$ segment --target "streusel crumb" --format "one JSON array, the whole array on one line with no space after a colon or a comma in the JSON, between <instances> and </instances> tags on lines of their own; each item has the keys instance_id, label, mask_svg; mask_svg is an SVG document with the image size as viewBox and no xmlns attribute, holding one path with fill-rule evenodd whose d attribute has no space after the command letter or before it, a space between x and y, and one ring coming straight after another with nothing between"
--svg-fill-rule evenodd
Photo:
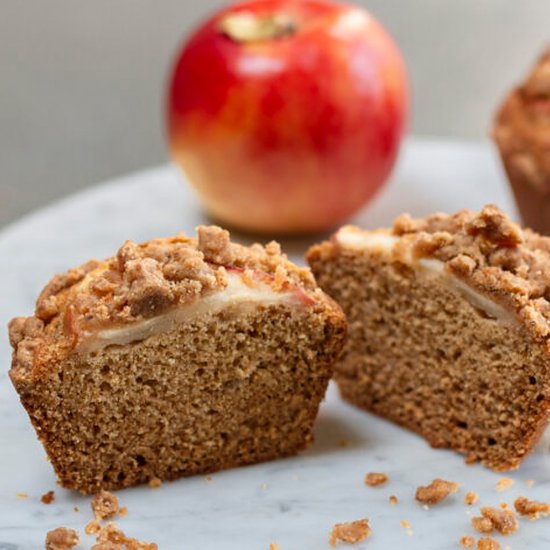
<instances>
[{"instance_id":1,"label":"streusel crumb","mask_svg":"<svg viewBox=\"0 0 550 550\"><path fill-rule=\"evenodd\" d=\"M421 503L434 505L439 503L449 496L451 494L457 491L458 487L457 483L452 482L440 479L434 479L430 485L418 487L416 493L416 500Z\"/></svg>"},{"instance_id":2,"label":"streusel crumb","mask_svg":"<svg viewBox=\"0 0 550 550\"><path fill-rule=\"evenodd\" d=\"M119 502L117 496L107 491L103 490L94 496L91 502L91 505L95 518L99 520L110 519L116 516L119 510Z\"/></svg>"},{"instance_id":3,"label":"streusel crumb","mask_svg":"<svg viewBox=\"0 0 550 550\"><path fill-rule=\"evenodd\" d=\"M55 493L52 489L41 496L41 499L40 499L43 504L51 504L55 499Z\"/></svg>"},{"instance_id":4,"label":"streusel crumb","mask_svg":"<svg viewBox=\"0 0 550 550\"><path fill-rule=\"evenodd\" d=\"M388 482L388 476L384 473L371 472L366 475L365 480L365 485L371 487L375 487L384 484Z\"/></svg>"},{"instance_id":5,"label":"streusel crumb","mask_svg":"<svg viewBox=\"0 0 550 550\"><path fill-rule=\"evenodd\" d=\"M335 524L330 535L329 544L334 547L336 546L338 541L349 544L354 544L364 540L371 535L372 532L369 526L368 519L362 519L352 522L339 524Z\"/></svg>"},{"instance_id":6,"label":"streusel crumb","mask_svg":"<svg viewBox=\"0 0 550 550\"><path fill-rule=\"evenodd\" d=\"M469 506L474 505L478 500L478 494L472 491L470 491L466 493L465 498L465 503Z\"/></svg>"},{"instance_id":7,"label":"streusel crumb","mask_svg":"<svg viewBox=\"0 0 550 550\"><path fill-rule=\"evenodd\" d=\"M513 511L505 509L500 509L492 507L482 507L480 510L481 514L481 518L472 518L472 524L476 530L487 533L491 531L486 530L488 526L487 520L496 531L503 535L508 535L517 531L519 526L515 515ZM478 529L476 525L481 528Z\"/></svg>"},{"instance_id":8,"label":"streusel crumb","mask_svg":"<svg viewBox=\"0 0 550 550\"><path fill-rule=\"evenodd\" d=\"M478 541L477 546L477 550L500 550L500 544L497 540L490 537L486 537L488 538L480 538Z\"/></svg>"},{"instance_id":9,"label":"streusel crumb","mask_svg":"<svg viewBox=\"0 0 550 550\"><path fill-rule=\"evenodd\" d=\"M522 516L527 516L531 519L537 519L541 516L548 516L550 513L550 504L545 502L529 500L526 497L520 496L514 501L515 510Z\"/></svg>"},{"instance_id":10,"label":"streusel crumb","mask_svg":"<svg viewBox=\"0 0 550 550\"><path fill-rule=\"evenodd\" d=\"M474 537L466 535L465 535L461 537L460 542L461 546L465 548L473 548L475 543L475 541Z\"/></svg>"},{"instance_id":11,"label":"streusel crumb","mask_svg":"<svg viewBox=\"0 0 550 550\"><path fill-rule=\"evenodd\" d=\"M74 530L63 527L59 527L47 533L45 545L45 550L69 550L79 544L79 538L78 533Z\"/></svg>"}]
</instances>

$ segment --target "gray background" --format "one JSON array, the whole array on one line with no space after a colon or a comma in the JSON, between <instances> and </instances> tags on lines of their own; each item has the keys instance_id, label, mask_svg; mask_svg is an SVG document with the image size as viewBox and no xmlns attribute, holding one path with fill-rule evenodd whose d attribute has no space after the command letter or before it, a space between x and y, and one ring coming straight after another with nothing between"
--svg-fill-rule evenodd
<instances>
[{"instance_id":1,"label":"gray background","mask_svg":"<svg viewBox=\"0 0 550 550\"><path fill-rule=\"evenodd\" d=\"M163 122L164 89L175 50L187 32L210 11L227 3L221 0L188 1L184 0L0 0L0 227L36 207L98 181L166 161ZM422 135L467 138L485 138L493 111L505 92L526 70L550 38L550 0L362 0L362 4L384 23L400 46L408 64L413 90L412 132Z\"/></svg>"}]
</instances>

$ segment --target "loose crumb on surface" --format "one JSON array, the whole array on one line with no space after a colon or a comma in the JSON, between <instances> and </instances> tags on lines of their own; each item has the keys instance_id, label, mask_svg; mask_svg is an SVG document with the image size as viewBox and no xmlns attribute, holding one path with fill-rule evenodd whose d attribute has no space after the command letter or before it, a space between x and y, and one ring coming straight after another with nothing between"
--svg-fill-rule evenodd
<instances>
[{"instance_id":1,"label":"loose crumb on surface","mask_svg":"<svg viewBox=\"0 0 550 550\"><path fill-rule=\"evenodd\" d=\"M513 511L506 509L505 510L492 507L482 507L480 510L482 517L474 517L472 520L472 526L478 531L484 533L490 533L494 529L503 535L508 535L517 531L519 526L515 515ZM489 524L490 524L493 529L489 530Z\"/></svg>"},{"instance_id":2,"label":"loose crumb on surface","mask_svg":"<svg viewBox=\"0 0 550 550\"><path fill-rule=\"evenodd\" d=\"M156 478L151 478L148 483L148 486L153 489L159 488L162 484L162 481L158 478L154 477Z\"/></svg>"},{"instance_id":3,"label":"loose crumb on surface","mask_svg":"<svg viewBox=\"0 0 550 550\"><path fill-rule=\"evenodd\" d=\"M474 537L466 535L465 535L461 537L460 542L461 546L465 548L473 548L475 543L475 541Z\"/></svg>"},{"instance_id":4,"label":"loose crumb on surface","mask_svg":"<svg viewBox=\"0 0 550 550\"><path fill-rule=\"evenodd\" d=\"M390 505L394 506L398 504L398 500L397 496L394 495L390 495L389 500Z\"/></svg>"},{"instance_id":5,"label":"loose crumb on surface","mask_svg":"<svg viewBox=\"0 0 550 550\"><path fill-rule=\"evenodd\" d=\"M73 511L75 512L79 512L80 510L81 509L77 506L74 506Z\"/></svg>"},{"instance_id":6,"label":"loose crumb on surface","mask_svg":"<svg viewBox=\"0 0 550 550\"><path fill-rule=\"evenodd\" d=\"M470 491L466 493L464 501L469 506L473 505L477 503L479 497L477 493L472 491Z\"/></svg>"},{"instance_id":7,"label":"loose crumb on surface","mask_svg":"<svg viewBox=\"0 0 550 550\"><path fill-rule=\"evenodd\" d=\"M532 519L537 519L541 516L548 516L550 513L550 504L545 502L530 500L523 496L519 496L514 502L514 507L517 512L522 516L526 516Z\"/></svg>"},{"instance_id":8,"label":"loose crumb on surface","mask_svg":"<svg viewBox=\"0 0 550 550\"><path fill-rule=\"evenodd\" d=\"M270 550L279 550L279 548L278 544L274 543L271 543L269 549Z\"/></svg>"},{"instance_id":9,"label":"loose crumb on surface","mask_svg":"<svg viewBox=\"0 0 550 550\"><path fill-rule=\"evenodd\" d=\"M411 529L411 523L405 520L401 520L400 522L401 526L405 529Z\"/></svg>"},{"instance_id":10,"label":"loose crumb on surface","mask_svg":"<svg viewBox=\"0 0 550 550\"><path fill-rule=\"evenodd\" d=\"M121 516L126 516L128 515L128 511L127 507L124 506L119 509L118 514Z\"/></svg>"},{"instance_id":11,"label":"loose crumb on surface","mask_svg":"<svg viewBox=\"0 0 550 550\"><path fill-rule=\"evenodd\" d=\"M206 477L205 475L205 481L209 483L213 481L213 477L211 475L207 475Z\"/></svg>"},{"instance_id":12,"label":"loose crumb on surface","mask_svg":"<svg viewBox=\"0 0 550 550\"><path fill-rule=\"evenodd\" d=\"M496 489L498 492L502 492L506 490L511 487L514 483L514 479L506 477L502 477L497 483L496 485Z\"/></svg>"},{"instance_id":13,"label":"loose crumb on surface","mask_svg":"<svg viewBox=\"0 0 550 550\"><path fill-rule=\"evenodd\" d=\"M51 490L42 495L40 499L42 503L47 505L52 503L55 499L55 491Z\"/></svg>"},{"instance_id":14,"label":"loose crumb on surface","mask_svg":"<svg viewBox=\"0 0 550 550\"><path fill-rule=\"evenodd\" d=\"M435 479L427 486L422 486L417 488L416 493L416 500L421 503L426 504L437 504L442 501L451 494L457 491L458 487L457 483L452 482L440 479Z\"/></svg>"},{"instance_id":15,"label":"loose crumb on surface","mask_svg":"<svg viewBox=\"0 0 550 550\"><path fill-rule=\"evenodd\" d=\"M96 538L97 544L92 547L92 550L123 550L158 550L157 544L144 542L126 536L124 532L119 529L117 523L111 522L100 530Z\"/></svg>"},{"instance_id":16,"label":"loose crumb on surface","mask_svg":"<svg viewBox=\"0 0 550 550\"><path fill-rule=\"evenodd\" d=\"M60 527L48 532L46 537L45 546L45 550L69 550L79 544L79 535L75 530L62 527Z\"/></svg>"},{"instance_id":17,"label":"loose crumb on surface","mask_svg":"<svg viewBox=\"0 0 550 550\"><path fill-rule=\"evenodd\" d=\"M477 550L500 550L500 543L496 540L490 537L486 537L488 538L480 538L478 541L477 546Z\"/></svg>"},{"instance_id":18,"label":"loose crumb on surface","mask_svg":"<svg viewBox=\"0 0 550 550\"><path fill-rule=\"evenodd\" d=\"M384 484L388 482L388 477L385 473L369 472L365 477L365 485L371 487L375 487Z\"/></svg>"},{"instance_id":19,"label":"loose crumb on surface","mask_svg":"<svg viewBox=\"0 0 550 550\"><path fill-rule=\"evenodd\" d=\"M117 496L107 491L103 490L94 496L91 502L91 507L94 514L95 518L99 520L110 519L116 516L119 510L119 502Z\"/></svg>"},{"instance_id":20,"label":"loose crumb on surface","mask_svg":"<svg viewBox=\"0 0 550 550\"><path fill-rule=\"evenodd\" d=\"M18 499L27 499L29 496L29 494L25 492L19 492L15 494Z\"/></svg>"},{"instance_id":21,"label":"loose crumb on surface","mask_svg":"<svg viewBox=\"0 0 550 550\"><path fill-rule=\"evenodd\" d=\"M368 519L362 519L352 522L339 524L335 524L329 538L329 544L334 547L336 546L338 541L349 544L354 544L364 540L372 534L371 528L370 530Z\"/></svg>"},{"instance_id":22,"label":"loose crumb on surface","mask_svg":"<svg viewBox=\"0 0 550 550\"><path fill-rule=\"evenodd\" d=\"M98 533L101 529L101 525L97 518L88 522L89 523L85 526L84 530L87 535L93 535Z\"/></svg>"}]
</instances>

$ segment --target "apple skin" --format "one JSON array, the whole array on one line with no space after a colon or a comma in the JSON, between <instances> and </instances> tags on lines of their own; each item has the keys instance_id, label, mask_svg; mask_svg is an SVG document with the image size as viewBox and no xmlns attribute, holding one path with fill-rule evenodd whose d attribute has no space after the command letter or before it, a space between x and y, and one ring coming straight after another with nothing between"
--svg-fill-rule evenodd
<instances>
[{"instance_id":1,"label":"apple skin","mask_svg":"<svg viewBox=\"0 0 550 550\"><path fill-rule=\"evenodd\" d=\"M225 224L249 231L284 234L314 232L330 228L350 217L371 199L387 179L396 159L408 112L408 83L403 61L395 44L380 24L364 9L325 0L255 0L234 5L217 13L194 33L181 50L174 68L168 96L168 135L172 155L198 192L208 213ZM247 41L231 38L220 29L222 22L228 15L245 12L259 18L282 15L295 21L295 32L282 37Z\"/></svg>"}]
</instances>

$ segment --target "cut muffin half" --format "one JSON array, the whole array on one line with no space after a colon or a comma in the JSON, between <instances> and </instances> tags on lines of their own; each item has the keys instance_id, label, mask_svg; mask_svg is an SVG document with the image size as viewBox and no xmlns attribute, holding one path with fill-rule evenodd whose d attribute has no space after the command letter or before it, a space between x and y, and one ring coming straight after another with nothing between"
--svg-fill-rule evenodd
<instances>
[{"instance_id":1,"label":"cut muffin half","mask_svg":"<svg viewBox=\"0 0 550 550\"><path fill-rule=\"evenodd\" d=\"M340 308L317 287L309 269L297 267L287 260L276 243L246 247L231 243L227 232L215 227L199 227L197 240L181 236L136 244L127 241L113 258L91 262L54 278L39 296L34 317L12 319L9 330L14 351L10 377L63 486L89 493L104 489L117 489L157 478L164 480L258 462L294 454L311 442L311 429L332 372L331 366L344 343L346 324Z\"/></svg>"},{"instance_id":2,"label":"cut muffin half","mask_svg":"<svg viewBox=\"0 0 550 550\"><path fill-rule=\"evenodd\" d=\"M405 215L396 220L392 230L365 231L349 226L337 231L332 240L310 248L308 260L320 286L341 305L348 318L349 338L342 358L335 366L335 377L344 398L356 405L392 420L423 435L432 446L452 448L467 455L468 461L479 461L497 471L515 469L535 445L547 424L550 405L550 302L550 240L527 230L523 231L494 206L487 206L479 213L462 211L450 216L438 214L416 221Z\"/></svg>"}]
</instances>

